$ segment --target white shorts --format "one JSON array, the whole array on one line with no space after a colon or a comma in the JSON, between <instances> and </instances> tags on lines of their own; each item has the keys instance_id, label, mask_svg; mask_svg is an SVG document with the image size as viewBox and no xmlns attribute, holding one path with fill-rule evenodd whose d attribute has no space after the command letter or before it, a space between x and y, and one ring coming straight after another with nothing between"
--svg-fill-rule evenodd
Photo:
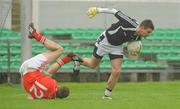
<instances>
[{"instance_id":1,"label":"white shorts","mask_svg":"<svg viewBox=\"0 0 180 109\"><path fill-rule=\"evenodd\" d=\"M115 46L110 44L107 39L105 35L105 33L102 33L97 40L95 44L95 45L97 48L97 50L95 51L97 55L102 56L106 54L116 55L120 55L123 56L123 46L121 45Z\"/></svg>"},{"instance_id":2,"label":"white shorts","mask_svg":"<svg viewBox=\"0 0 180 109\"><path fill-rule=\"evenodd\" d=\"M48 63L47 58L42 54L38 54L40 55L37 55L25 61L21 66L19 70L19 71L23 76L25 72L31 69L33 69L42 70Z\"/></svg>"}]
</instances>

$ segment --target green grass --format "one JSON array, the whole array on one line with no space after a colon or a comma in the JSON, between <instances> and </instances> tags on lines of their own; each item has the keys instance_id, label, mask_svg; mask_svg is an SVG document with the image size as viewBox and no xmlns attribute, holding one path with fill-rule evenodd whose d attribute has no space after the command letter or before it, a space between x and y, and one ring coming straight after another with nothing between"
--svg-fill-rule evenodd
<instances>
[{"instance_id":1,"label":"green grass","mask_svg":"<svg viewBox=\"0 0 180 109\"><path fill-rule=\"evenodd\" d=\"M0 87L0 109L179 109L180 107L180 81L176 81L172 82L155 82L133 83L118 83L115 89L112 94L113 99L111 100L103 100L101 99L106 83L60 83L63 85L69 86L71 91L71 95L67 98L62 100L58 99L54 100L28 100L26 99L27 95L24 91L20 85L13 85L1 84Z\"/></svg>"}]
</instances>

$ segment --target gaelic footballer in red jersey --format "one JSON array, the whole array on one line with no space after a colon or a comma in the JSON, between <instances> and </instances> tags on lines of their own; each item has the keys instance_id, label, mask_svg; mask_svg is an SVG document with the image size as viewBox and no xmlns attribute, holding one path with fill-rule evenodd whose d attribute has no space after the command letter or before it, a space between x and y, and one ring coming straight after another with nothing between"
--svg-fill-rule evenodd
<instances>
[{"instance_id":1,"label":"gaelic footballer in red jersey","mask_svg":"<svg viewBox=\"0 0 180 109\"><path fill-rule=\"evenodd\" d=\"M54 42L50 40L49 40L37 32L32 23L29 26L29 38L33 38L37 40L35 41L42 43L48 50L48 51L35 56L25 61L21 66L19 72L21 73L22 77L22 82L24 87L26 91L29 95L28 99L47 99L64 98L68 96L70 92L68 88L66 87L62 87L61 85L59 88L55 79L51 78L52 74L57 72L58 69L65 64L72 60L74 53L72 52L70 52L64 57L55 63L51 65L47 71L42 72L42 71L47 64L51 63L56 59L60 57L64 50L63 47Z\"/></svg>"}]
</instances>

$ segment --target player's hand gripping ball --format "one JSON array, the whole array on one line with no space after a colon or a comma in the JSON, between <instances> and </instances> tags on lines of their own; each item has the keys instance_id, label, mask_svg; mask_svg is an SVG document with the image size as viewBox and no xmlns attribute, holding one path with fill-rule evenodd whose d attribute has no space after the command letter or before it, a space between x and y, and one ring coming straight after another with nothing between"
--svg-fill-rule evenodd
<instances>
[{"instance_id":1,"label":"player's hand gripping ball","mask_svg":"<svg viewBox=\"0 0 180 109\"><path fill-rule=\"evenodd\" d=\"M139 56L142 45L141 41L130 41L132 42L128 42L127 47L128 56L131 57L138 57Z\"/></svg>"},{"instance_id":2,"label":"player's hand gripping ball","mask_svg":"<svg viewBox=\"0 0 180 109\"><path fill-rule=\"evenodd\" d=\"M88 16L91 18L95 16L96 16L97 12L97 7L90 7L87 12Z\"/></svg>"}]
</instances>

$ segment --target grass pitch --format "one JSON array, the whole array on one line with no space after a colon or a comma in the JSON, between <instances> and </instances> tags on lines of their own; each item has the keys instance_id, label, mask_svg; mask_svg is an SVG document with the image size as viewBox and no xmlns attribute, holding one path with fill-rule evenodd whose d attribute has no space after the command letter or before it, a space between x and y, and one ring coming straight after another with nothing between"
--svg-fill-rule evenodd
<instances>
[{"instance_id":1,"label":"grass pitch","mask_svg":"<svg viewBox=\"0 0 180 109\"><path fill-rule=\"evenodd\" d=\"M59 100L61 99L49 100L28 100L26 99L27 95L21 86L22 85L15 85L1 84L0 87L0 109L179 109L180 107L180 81L175 81L173 82L155 82L133 83L118 83L112 94L112 100L102 100L101 98L103 94L106 83L60 83L60 85L65 85L69 87L71 91L71 93L69 97L65 99Z\"/></svg>"}]
</instances>

